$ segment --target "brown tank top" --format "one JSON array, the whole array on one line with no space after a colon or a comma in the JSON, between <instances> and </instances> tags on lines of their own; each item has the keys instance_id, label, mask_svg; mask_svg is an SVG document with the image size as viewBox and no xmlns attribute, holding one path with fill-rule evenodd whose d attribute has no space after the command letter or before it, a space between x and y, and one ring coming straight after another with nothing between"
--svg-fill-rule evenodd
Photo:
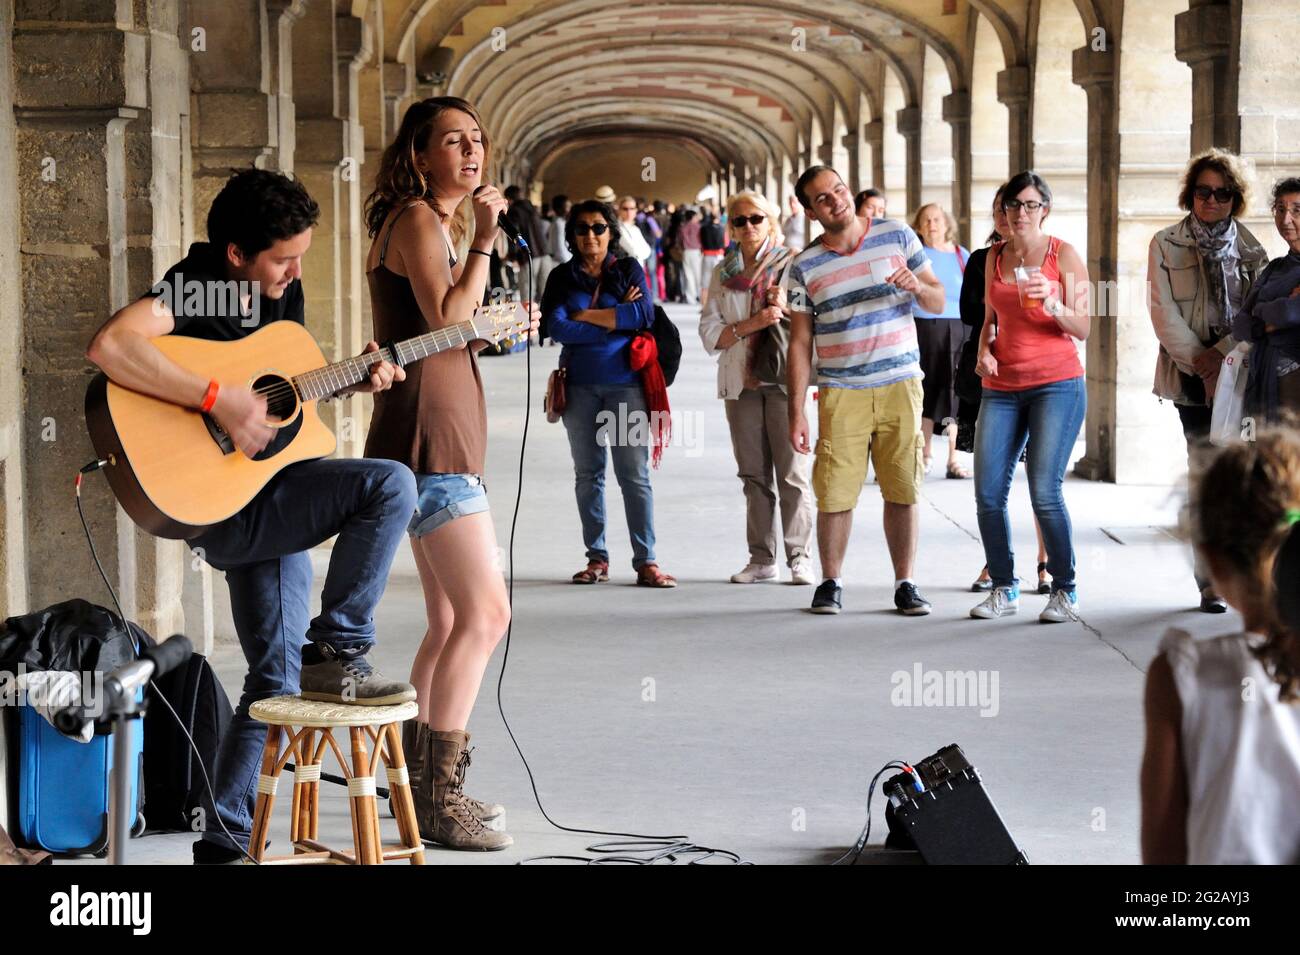
<instances>
[{"instance_id":1,"label":"brown tank top","mask_svg":"<svg viewBox=\"0 0 1300 955\"><path fill-rule=\"evenodd\" d=\"M415 473L484 473L487 429L485 398L476 359L469 347L435 354L406 367L406 380L375 396L374 410L365 447L365 456L405 462ZM371 295L375 339L381 342L398 341L425 334L431 329L422 312L408 279L389 270L383 263L394 224L409 205L395 215L381 247L377 266L366 274Z\"/></svg>"}]
</instances>

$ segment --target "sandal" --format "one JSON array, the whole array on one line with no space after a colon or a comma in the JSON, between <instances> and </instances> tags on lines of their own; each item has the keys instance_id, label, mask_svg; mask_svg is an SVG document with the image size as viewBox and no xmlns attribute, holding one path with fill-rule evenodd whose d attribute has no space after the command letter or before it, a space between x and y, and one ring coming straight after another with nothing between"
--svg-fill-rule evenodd
<instances>
[{"instance_id":1,"label":"sandal","mask_svg":"<svg viewBox=\"0 0 1300 955\"><path fill-rule=\"evenodd\" d=\"M969 590L976 593L991 592L993 588L991 577L984 576L989 572L986 564L980 575L971 585Z\"/></svg>"},{"instance_id":2,"label":"sandal","mask_svg":"<svg viewBox=\"0 0 1300 955\"><path fill-rule=\"evenodd\" d=\"M585 569L573 575L571 583L587 585L609 581L609 566L607 562L590 561Z\"/></svg>"},{"instance_id":3,"label":"sandal","mask_svg":"<svg viewBox=\"0 0 1300 955\"><path fill-rule=\"evenodd\" d=\"M1051 587L1050 582L1046 579L1046 569L1047 565L1044 561L1037 564L1037 570L1039 577L1037 589L1037 594L1042 595L1047 595L1051 593Z\"/></svg>"},{"instance_id":4,"label":"sandal","mask_svg":"<svg viewBox=\"0 0 1300 955\"><path fill-rule=\"evenodd\" d=\"M675 577L661 572L657 564L653 563L647 563L638 569L636 582L638 586L661 588L670 588L678 586Z\"/></svg>"},{"instance_id":5,"label":"sandal","mask_svg":"<svg viewBox=\"0 0 1300 955\"><path fill-rule=\"evenodd\" d=\"M949 479L969 479L971 476L971 472L957 464L949 464L946 470L946 477Z\"/></svg>"}]
</instances>

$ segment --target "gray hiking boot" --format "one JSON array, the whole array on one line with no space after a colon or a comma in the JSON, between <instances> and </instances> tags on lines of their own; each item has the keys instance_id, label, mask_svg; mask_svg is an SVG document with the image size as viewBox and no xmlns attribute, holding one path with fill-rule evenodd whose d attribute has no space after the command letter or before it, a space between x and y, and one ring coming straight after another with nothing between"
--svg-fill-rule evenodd
<instances>
[{"instance_id":1,"label":"gray hiking boot","mask_svg":"<svg viewBox=\"0 0 1300 955\"><path fill-rule=\"evenodd\" d=\"M363 655L348 659L339 655L328 645L316 644L316 650L325 660L308 663L304 658L300 676L300 694L303 699L355 705L390 705L416 700L415 688L408 683L386 678L371 666Z\"/></svg>"}]
</instances>

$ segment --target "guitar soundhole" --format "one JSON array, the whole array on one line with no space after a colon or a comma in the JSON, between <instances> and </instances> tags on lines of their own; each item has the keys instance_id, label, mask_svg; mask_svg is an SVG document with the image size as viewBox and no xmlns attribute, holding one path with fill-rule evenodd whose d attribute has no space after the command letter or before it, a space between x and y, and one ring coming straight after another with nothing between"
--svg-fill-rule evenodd
<instances>
[{"instance_id":1,"label":"guitar soundhole","mask_svg":"<svg viewBox=\"0 0 1300 955\"><path fill-rule=\"evenodd\" d=\"M263 375L254 381L253 390L267 398L268 418L289 421L295 416L298 410L298 398L292 383L283 377L272 375Z\"/></svg>"}]
</instances>

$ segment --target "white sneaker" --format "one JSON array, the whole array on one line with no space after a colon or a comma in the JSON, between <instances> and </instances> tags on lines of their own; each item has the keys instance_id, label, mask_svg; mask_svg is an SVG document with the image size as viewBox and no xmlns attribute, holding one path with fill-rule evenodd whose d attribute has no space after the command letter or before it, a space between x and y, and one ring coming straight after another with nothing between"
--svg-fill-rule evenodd
<instances>
[{"instance_id":1,"label":"white sneaker","mask_svg":"<svg viewBox=\"0 0 1300 955\"><path fill-rule=\"evenodd\" d=\"M750 563L741 571L732 575L730 579L731 583L748 584L765 581L779 580L779 572L776 564L760 564Z\"/></svg>"},{"instance_id":2,"label":"white sneaker","mask_svg":"<svg viewBox=\"0 0 1300 955\"><path fill-rule=\"evenodd\" d=\"M1019 607L1019 589L1014 587L995 587L984 600L970 611L971 618L992 619L1017 614Z\"/></svg>"},{"instance_id":3,"label":"white sneaker","mask_svg":"<svg viewBox=\"0 0 1300 955\"><path fill-rule=\"evenodd\" d=\"M810 585L814 583L814 572L811 560L806 556L795 557L790 565L791 575L791 584L798 585Z\"/></svg>"},{"instance_id":4,"label":"white sneaker","mask_svg":"<svg viewBox=\"0 0 1300 955\"><path fill-rule=\"evenodd\" d=\"M1046 606L1039 616L1040 622L1051 623L1060 623L1073 621L1078 619L1078 604L1077 593L1068 593L1062 590L1057 590L1052 593Z\"/></svg>"}]
</instances>

